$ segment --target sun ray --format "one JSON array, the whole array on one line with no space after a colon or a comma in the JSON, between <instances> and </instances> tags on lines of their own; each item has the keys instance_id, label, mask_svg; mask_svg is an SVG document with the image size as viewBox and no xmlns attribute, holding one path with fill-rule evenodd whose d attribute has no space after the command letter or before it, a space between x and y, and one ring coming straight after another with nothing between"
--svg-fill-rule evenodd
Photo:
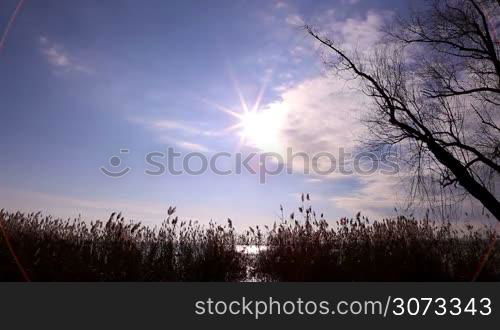
<instances>
[{"instance_id":1,"label":"sun ray","mask_svg":"<svg viewBox=\"0 0 500 330\"><path fill-rule=\"evenodd\" d=\"M268 73L264 79L264 81L260 89L253 107L252 110L254 112L258 111L259 107L260 109L260 104L262 100L264 94L266 90L267 86L271 79L271 73Z\"/></svg>"},{"instance_id":2,"label":"sun ray","mask_svg":"<svg viewBox=\"0 0 500 330\"><path fill-rule=\"evenodd\" d=\"M206 99L201 99L203 102L209 105L214 107L218 110L228 114L238 119L240 119L242 118L242 114L240 114L226 107L220 105L214 102L210 101Z\"/></svg>"},{"instance_id":3,"label":"sun ray","mask_svg":"<svg viewBox=\"0 0 500 330\"><path fill-rule=\"evenodd\" d=\"M227 127L222 131L226 132L230 132L234 131L238 129L240 129L244 126L243 125L240 121L240 123L238 123L234 125Z\"/></svg>"},{"instance_id":4,"label":"sun ray","mask_svg":"<svg viewBox=\"0 0 500 330\"><path fill-rule=\"evenodd\" d=\"M240 101L240 104L245 114L249 112L249 109L247 103L239 86L239 84L237 80L234 76L230 70L229 74L231 78L233 84L233 88L234 88Z\"/></svg>"}]
</instances>

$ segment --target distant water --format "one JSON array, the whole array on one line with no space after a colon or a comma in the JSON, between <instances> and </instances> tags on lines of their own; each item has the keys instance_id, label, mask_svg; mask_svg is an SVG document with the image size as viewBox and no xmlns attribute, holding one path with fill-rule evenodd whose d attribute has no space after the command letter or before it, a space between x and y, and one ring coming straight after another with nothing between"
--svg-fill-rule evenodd
<instances>
[{"instance_id":1,"label":"distant water","mask_svg":"<svg viewBox=\"0 0 500 330\"><path fill-rule=\"evenodd\" d=\"M263 245L259 246L260 245L236 245L236 248L237 252L241 252L245 254L254 255L258 254L259 252L264 251L267 249L267 246Z\"/></svg>"}]
</instances>

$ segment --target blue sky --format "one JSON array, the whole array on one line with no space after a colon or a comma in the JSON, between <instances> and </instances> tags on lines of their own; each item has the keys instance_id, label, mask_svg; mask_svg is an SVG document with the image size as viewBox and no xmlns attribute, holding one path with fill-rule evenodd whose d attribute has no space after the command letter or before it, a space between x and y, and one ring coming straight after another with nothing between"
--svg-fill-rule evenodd
<instances>
[{"instance_id":1,"label":"blue sky","mask_svg":"<svg viewBox=\"0 0 500 330\"><path fill-rule=\"evenodd\" d=\"M358 211L379 216L391 213L399 200L394 191L395 177L343 175L316 176L297 173L269 177L265 184L259 183L258 175L247 174L223 176L213 174L146 176L145 154L171 147L183 154L200 152L209 156L217 152L281 152L285 146L310 153L346 148L355 149L357 139L365 134L358 115L366 106L365 100L345 83L326 74L321 51L299 26L310 23L341 41L348 47L367 48L379 39L378 29L397 12L404 14L408 4L397 0L275 1L33 1L27 0L12 27L0 55L0 95L1 135L0 192L1 208L40 211L63 217L105 218L111 211L120 210L128 217L148 223L159 223L163 218L169 205L176 205L181 217L203 221L232 219L238 224L263 224L276 220L281 203L289 214L299 203L300 192L311 192L314 206L330 218L353 215ZM256 124L231 130L226 129L242 121L220 110L224 108L239 113L243 112L240 94L250 106L260 99ZM111 156L122 156L121 166L133 169L121 179L104 176L99 167L108 166ZM0 3L0 30L6 27L18 1L5 0ZM128 149L130 153L120 155L120 149ZM242 129L247 136L241 141Z\"/></svg>"}]
</instances>

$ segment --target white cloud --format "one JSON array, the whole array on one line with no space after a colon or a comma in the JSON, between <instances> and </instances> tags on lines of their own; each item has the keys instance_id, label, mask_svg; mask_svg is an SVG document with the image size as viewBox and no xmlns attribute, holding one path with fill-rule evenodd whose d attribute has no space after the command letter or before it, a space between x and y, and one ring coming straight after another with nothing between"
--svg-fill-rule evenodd
<instances>
[{"instance_id":1,"label":"white cloud","mask_svg":"<svg viewBox=\"0 0 500 330\"><path fill-rule=\"evenodd\" d=\"M280 152L286 160L287 150L289 147L294 154L306 152L312 160L313 156L323 152L331 152L336 158L342 150L347 153L353 153L358 146L358 141L365 132L364 127L361 122L361 118L369 100L355 88L356 84L350 84L341 79L324 75L307 80L293 87L287 88L281 94L281 99L264 107L262 112L281 112L282 115L270 116L280 121L272 126L279 130L277 134L278 143L274 144L272 150L268 149L263 151ZM293 159L293 169L301 172L305 164L303 158L299 156ZM319 164L321 168L329 165L328 158L321 158ZM262 143L263 148L272 146L270 144ZM332 177L339 176L335 172Z\"/></svg>"}]
</instances>

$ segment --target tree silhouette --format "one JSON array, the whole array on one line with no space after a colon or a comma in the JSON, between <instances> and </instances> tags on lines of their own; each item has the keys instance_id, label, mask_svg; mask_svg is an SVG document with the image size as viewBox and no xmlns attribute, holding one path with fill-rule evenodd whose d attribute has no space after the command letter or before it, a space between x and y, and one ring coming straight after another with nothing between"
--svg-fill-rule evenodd
<instances>
[{"instance_id":1,"label":"tree silhouette","mask_svg":"<svg viewBox=\"0 0 500 330\"><path fill-rule=\"evenodd\" d=\"M495 190L495 182L499 182L500 162L500 47L493 19L500 17L500 0L436 0L427 2L424 9L413 11L409 18L400 18L384 31L385 37L368 55L343 49L338 43L323 36L310 26L306 26L307 32L335 55L335 59L326 63L338 70L347 71L362 82L363 92L371 98L374 105L365 121L373 134L371 145L381 148L399 148L401 157L412 173L410 196L413 201L418 197L424 197L429 201L435 200L444 193L460 198L472 195L500 222L500 202Z\"/></svg>"}]
</instances>

